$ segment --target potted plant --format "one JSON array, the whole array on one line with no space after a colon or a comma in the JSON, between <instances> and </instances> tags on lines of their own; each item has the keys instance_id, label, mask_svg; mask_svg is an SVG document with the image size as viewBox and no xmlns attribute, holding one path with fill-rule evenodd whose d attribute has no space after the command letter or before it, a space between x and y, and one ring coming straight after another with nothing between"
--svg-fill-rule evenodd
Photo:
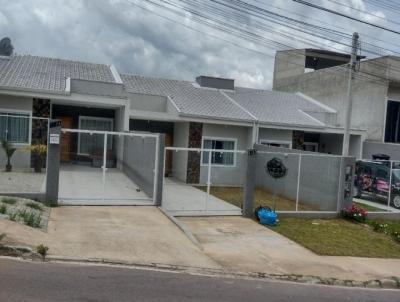
<instances>
[{"instance_id":1,"label":"potted plant","mask_svg":"<svg viewBox=\"0 0 400 302\"><path fill-rule=\"evenodd\" d=\"M30 151L32 156L33 162L34 171L37 173L41 173L42 172L42 168L46 157L47 151L47 146L43 144L36 144L28 147L27 148L28 151Z\"/></svg>"},{"instance_id":2,"label":"potted plant","mask_svg":"<svg viewBox=\"0 0 400 302\"><path fill-rule=\"evenodd\" d=\"M11 143L5 140L1 140L1 145L7 157L6 172L11 172L12 170L11 159L16 149Z\"/></svg>"}]
</instances>

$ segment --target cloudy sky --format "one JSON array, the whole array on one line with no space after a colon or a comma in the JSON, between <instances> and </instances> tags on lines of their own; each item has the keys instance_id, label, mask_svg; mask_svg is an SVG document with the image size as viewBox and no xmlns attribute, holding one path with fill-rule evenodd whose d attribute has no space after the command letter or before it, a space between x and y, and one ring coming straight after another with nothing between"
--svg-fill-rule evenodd
<instances>
[{"instance_id":1,"label":"cloudy sky","mask_svg":"<svg viewBox=\"0 0 400 302\"><path fill-rule=\"evenodd\" d=\"M273 69L273 57L278 47L264 43L255 43L200 24L193 21L193 16L187 13L178 15L141 0L0 0L0 38L6 36L10 37L17 53L88 61L115 65L120 72L177 79L192 80L198 75L203 74L233 78L242 86L262 88L270 88ZM353 31L359 31L363 41L398 51L396 44L400 43L400 35L394 34L307 7L289 0L243 0L287 16L327 27L333 26L350 35ZM400 24L391 21L398 19L400 11L393 9L389 11L368 4L375 1L357 0L308 0L310 2L330 8L382 26L400 30ZM283 37L269 32L262 32L261 35L293 47L302 47L306 46L286 36ZM333 50L346 49L344 45L336 44L326 40L316 39L315 41ZM271 24L272 29L302 37L283 25ZM250 17L243 27L250 31L255 30L251 25L258 21ZM359 11L338 4L338 2L355 8ZM158 3L163 3L159 0L151 0ZM203 4L210 1L200 0ZM368 11L369 15L360 11Z\"/></svg>"}]
</instances>

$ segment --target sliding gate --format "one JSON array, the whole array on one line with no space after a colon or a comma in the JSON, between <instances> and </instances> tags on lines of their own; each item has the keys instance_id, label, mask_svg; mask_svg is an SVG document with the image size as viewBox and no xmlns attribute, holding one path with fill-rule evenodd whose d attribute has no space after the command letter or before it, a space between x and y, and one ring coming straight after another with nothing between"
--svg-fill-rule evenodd
<instances>
[{"instance_id":1,"label":"sliding gate","mask_svg":"<svg viewBox=\"0 0 400 302\"><path fill-rule=\"evenodd\" d=\"M92 130L62 129L60 145L60 158L59 203L66 205L154 205L157 184L159 136L155 134L147 134L128 132L116 132Z\"/></svg>"}]
</instances>

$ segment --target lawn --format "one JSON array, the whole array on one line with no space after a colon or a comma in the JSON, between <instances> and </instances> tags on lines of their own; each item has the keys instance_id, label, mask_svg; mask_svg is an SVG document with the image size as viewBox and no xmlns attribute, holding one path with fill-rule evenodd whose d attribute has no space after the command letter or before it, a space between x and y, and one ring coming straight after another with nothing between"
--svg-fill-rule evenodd
<instances>
[{"instance_id":1,"label":"lawn","mask_svg":"<svg viewBox=\"0 0 400 302\"><path fill-rule=\"evenodd\" d=\"M358 206L357 207L365 209L368 212L381 212L385 211L385 210L365 204L357 202L354 202L354 205Z\"/></svg>"},{"instance_id":2,"label":"lawn","mask_svg":"<svg viewBox=\"0 0 400 302\"><path fill-rule=\"evenodd\" d=\"M239 187L210 187L210 194L214 196L230 203L238 207L241 207L243 202L243 188ZM256 188L254 202L254 208L263 205L263 206L267 205L273 209L273 194L264 190L260 188ZM276 207L276 211L294 211L296 207L295 201L285 198L281 196L277 196ZM300 203L298 209L304 211L313 211L318 210L314 207L310 206L301 204ZM207 188L205 187L196 187L206 192Z\"/></svg>"},{"instance_id":3,"label":"lawn","mask_svg":"<svg viewBox=\"0 0 400 302\"><path fill-rule=\"evenodd\" d=\"M400 258L400 244L396 242L389 236L383 233L376 232L369 226L365 224L359 224L340 219L324 220L318 219L281 218L278 226L270 228L273 230L298 243L320 255L337 256L371 257L382 258Z\"/></svg>"}]
</instances>

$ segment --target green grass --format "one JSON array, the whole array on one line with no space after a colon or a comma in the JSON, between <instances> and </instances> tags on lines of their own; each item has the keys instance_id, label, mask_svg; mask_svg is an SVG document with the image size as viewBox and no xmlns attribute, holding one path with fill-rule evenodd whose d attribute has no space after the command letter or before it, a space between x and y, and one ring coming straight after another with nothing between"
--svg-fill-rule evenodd
<instances>
[{"instance_id":1,"label":"green grass","mask_svg":"<svg viewBox=\"0 0 400 302\"><path fill-rule=\"evenodd\" d=\"M238 207L242 208L243 198L243 188L239 187L210 187L210 194L214 196L230 203ZM264 190L260 188L256 188L255 192L254 201L254 208L266 205L273 208L273 194ZM295 201L286 198L281 196L277 196L276 205L276 211L294 211L296 207ZM314 207L310 206L299 203L298 209L304 211L313 211L318 210ZM206 192L207 188L205 187L195 187Z\"/></svg>"},{"instance_id":2,"label":"green grass","mask_svg":"<svg viewBox=\"0 0 400 302\"><path fill-rule=\"evenodd\" d=\"M368 212L381 212L385 211L385 210L378 208L372 206L357 202L354 202L354 203L357 207L365 209Z\"/></svg>"},{"instance_id":3,"label":"green grass","mask_svg":"<svg viewBox=\"0 0 400 302\"><path fill-rule=\"evenodd\" d=\"M34 202L29 202L24 205L28 207L39 211L43 211L43 209L38 203Z\"/></svg>"},{"instance_id":4,"label":"green grass","mask_svg":"<svg viewBox=\"0 0 400 302\"><path fill-rule=\"evenodd\" d=\"M383 233L375 232L369 225L353 223L342 219L325 220L317 219L282 218L277 227L271 227L271 229L300 244L305 247L320 255L335 256L375 257L378 258L400 258L400 244L396 242L389 236Z\"/></svg>"},{"instance_id":5,"label":"green grass","mask_svg":"<svg viewBox=\"0 0 400 302\"><path fill-rule=\"evenodd\" d=\"M1 199L1 202L6 204L13 205L15 204L17 200L15 198L11 198L5 197Z\"/></svg>"}]
</instances>

